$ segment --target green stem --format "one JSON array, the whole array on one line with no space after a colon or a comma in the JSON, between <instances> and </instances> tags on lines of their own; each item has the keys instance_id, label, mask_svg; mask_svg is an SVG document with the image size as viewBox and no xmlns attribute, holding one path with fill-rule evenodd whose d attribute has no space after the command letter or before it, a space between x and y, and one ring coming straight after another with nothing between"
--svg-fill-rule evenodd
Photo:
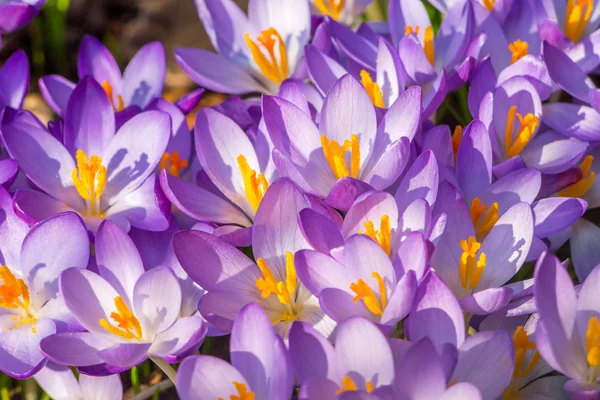
<instances>
[{"instance_id":1,"label":"green stem","mask_svg":"<svg viewBox=\"0 0 600 400\"><path fill-rule=\"evenodd\" d=\"M145 400L150 398L154 398L158 399L158 395L162 391L173 387L173 383L170 379L166 379L156 384L146 388L136 395L129 400Z\"/></svg>"},{"instance_id":2,"label":"green stem","mask_svg":"<svg viewBox=\"0 0 600 400\"><path fill-rule=\"evenodd\" d=\"M130 371L131 380L132 384L133 392L136 394L140 392L140 384L138 367L134 366Z\"/></svg>"},{"instance_id":3,"label":"green stem","mask_svg":"<svg viewBox=\"0 0 600 400\"><path fill-rule=\"evenodd\" d=\"M157 357L151 356L150 358L167 376L175 385L176 379L176 372L174 368L167 362L162 358L161 357Z\"/></svg>"},{"instance_id":4,"label":"green stem","mask_svg":"<svg viewBox=\"0 0 600 400\"><path fill-rule=\"evenodd\" d=\"M10 400L9 391L9 387L11 380L7 375L1 374L0 375L0 399L3 400Z\"/></svg>"}]
</instances>

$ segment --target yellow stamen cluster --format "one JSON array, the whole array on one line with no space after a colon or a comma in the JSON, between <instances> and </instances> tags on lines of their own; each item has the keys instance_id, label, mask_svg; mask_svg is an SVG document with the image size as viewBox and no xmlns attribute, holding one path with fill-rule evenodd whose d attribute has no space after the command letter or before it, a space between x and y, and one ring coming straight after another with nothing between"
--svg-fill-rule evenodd
<instances>
[{"instance_id":1,"label":"yellow stamen cluster","mask_svg":"<svg viewBox=\"0 0 600 400\"><path fill-rule=\"evenodd\" d=\"M498 211L499 213L499 206L497 202L492 203L492 205L488 207L477 197L472 200L470 210L470 214L474 228L476 232L476 237L480 239L489 233L489 232L498 220L499 218Z\"/></svg>"},{"instance_id":2,"label":"yellow stamen cluster","mask_svg":"<svg viewBox=\"0 0 600 400\"><path fill-rule=\"evenodd\" d=\"M281 304L287 305L291 305L297 289L297 279L293 255L291 252L286 252L286 273L285 282L277 280L263 258L258 258L256 261L263 277L256 279L256 286L261 292L261 296L264 298L268 298L271 294L275 294Z\"/></svg>"},{"instance_id":3,"label":"yellow stamen cluster","mask_svg":"<svg viewBox=\"0 0 600 400\"><path fill-rule=\"evenodd\" d=\"M511 158L519 154L529 142L533 136L537 127L539 120L539 118L530 113L529 113L524 116L516 112L518 107L512 106L508 111L505 135L505 150L507 157ZM519 121L519 127L518 127L516 136L513 140L513 134L515 118L516 116Z\"/></svg>"},{"instance_id":4,"label":"yellow stamen cluster","mask_svg":"<svg viewBox=\"0 0 600 400\"><path fill-rule=\"evenodd\" d=\"M101 85L104 90L109 98L114 110L117 111L121 111L125 108L123 99L121 95L117 95L118 103L119 104L115 104L113 94L114 96L114 91L112 86L109 81L104 81Z\"/></svg>"},{"instance_id":5,"label":"yellow stamen cluster","mask_svg":"<svg viewBox=\"0 0 600 400\"><path fill-rule=\"evenodd\" d=\"M255 170L251 169L246 159L243 155L239 155L237 159L239 169L242 175L244 182L244 187L247 199L254 211L257 211L260 204L269 186L269 185L263 173L257 174Z\"/></svg>"},{"instance_id":6,"label":"yellow stamen cluster","mask_svg":"<svg viewBox=\"0 0 600 400\"><path fill-rule=\"evenodd\" d=\"M287 53L284 41L278 31L271 27L261 32L256 39L256 42L252 40L249 33L246 33L244 37L247 45L250 50L254 60L265 77L277 84L280 83L288 77L288 66ZM278 49L278 58L275 50L276 44ZM267 54L262 51L261 46L265 50Z\"/></svg>"},{"instance_id":7,"label":"yellow stamen cluster","mask_svg":"<svg viewBox=\"0 0 600 400\"><path fill-rule=\"evenodd\" d=\"M30 310L30 295L29 290L25 282L21 279L17 279L7 266L0 266L0 281L3 283L0 286L0 308L11 309L21 309L26 313L13 316L12 319L15 323L14 329L24 325L31 324L33 333L36 333L35 323L37 319Z\"/></svg>"},{"instance_id":8,"label":"yellow stamen cluster","mask_svg":"<svg viewBox=\"0 0 600 400\"><path fill-rule=\"evenodd\" d=\"M592 164L594 159L594 157L588 154L580 165L580 169L582 173L581 179L577 182L558 192L558 195L562 197L581 197L590 189L593 184L595 180L595 172L591 171Z\"/></svg>"},{"instance_id":9,"label":"yellow stamen cluster","mask_svg":"<svg viewBox=\"0 0 600 400\"><path fill-rule=\"evenodd\" d=\"M434 40L434 32L432 26L427 26L424 31L424 38L423 47L426 57L433 67L435 59ZM405 28L405 35L412 34L418 35L420 31L420 27L421 26L417 25L413 28L407 25Z\"/></svg>"},{"instance_id":10,"label":"yellow stamen cluster","mask_svg":"<svg viewBox=\"0 0 600 400\"><path fill-rule=\"evenodd\" d=\"M345 0L314 0L314 3L318 10L324 15L329 16L335 20L339 20L345 5Z\"/></svg>"},{"instance_id":11,"label":"yellow stamen cluster","mask_svg":"<svg viewBox=\"0 0 600 400\"><path fill-rule=\"evenodd\" d=\"M238 394L236 395L231 395L229 399L230 400L255 400L255 396L254 392L249 392L245 384L237 382L232 382ZM224 400L224 399L220 397L221 398L217 398L217 400Z\"/></svg>"},{"instance_id":12,"label":"yellow stamen cluster","mask_svg":"<svg viewBox=\"0 0 600 400\"><path fill-rule=\"evenodd\" d=\"M527 351L536 349L535 342L529 340L529 338L523 326L518 326L514 332L513 339L515 350L515 365L513 373L513 378L518 378L527 376L533 369L540 359L540 354L536 351L526 367L523 370L523 364L525 357Z\"/></svg>"},{"instance_id":13,"label":"yellow stamen cluster","mask_svg":"<svg viewBox=\"0 0 600 400\"><path fill-rule=\"evenodd\" d=\"M101 157L94 155L88 158L86 153L82 150L77 150L76 155L77 167L72 172L72 179L79 195L84 199L89 201L89 211L90 215L99 215L97 206L97 202L102 195L106 184L107 174L105 166L101 165L102 161Z\"/></svg>"},{"instance_id":14,"label":"yellow stamen cluster","mask_svg":"<svg viewBox=\"0 0 600 400\"><path fill-rule=\"evenodd\" d=\"M454 162L456 165L456 161L459 148L461 142L463 137L463 130L462 126L458 125L454 128L454 132L452 136L452 145L454 157Z\"/></svg>"},{"instance_id":15,"label":"yellow stamen cluster","mask_svg":"<svg viewBox=\"0 0 600 400\"><path fill-rule=\"evenodd\" d=\"M483 0L483 4L489 12L492 12L495 5L496 0Z\"/></svg>"},{"instance_id":16,"label":"yellow stamen cluster","mask_svg":"<svg viewBox=\"0 0 600 400\"><path fill-rule=\"evenodd\" d=\"M132 339L141 340L142 336L142 329L139 321L125 303L121 296L114 297L114 303L117 311L110 314L110 317L116 322L117 326L112 325L107 319L100 319L99 324L110 333L125 339Z\"/></svg>"},{"instance_id":17,"label":"yellow stamen cluster","mask_svg":"<svg viewBox=\"0 0 600 400\"><path fill-rule=\"evenodd\" d=\"M372 276L377 282L379 293L379 298L371 288L367 285L363 279L358 279L356 283L351 283L350 288L356 295L353 299L354 302L358 302L362 299L364 304L370 312L380 317L387 305L387 294L384 282L382 278L377 272L373 272Z\"/></svg>"},{"instance_id":18,"label":"yellow stamen cluster","mask_svg":"<svg viewBox=\"0 0 600 400\"><path fill-rule=\"evenodd\" d=\"M596 316L590 318L588 322L588 326L586 332L586 339L587 361L590 367L596 367L600 365L600 322Z\"/></svg>"},{"instance_id":19,"label":"yellow stamen cluster","mask_svg":"<svg viewBox=\"0 0 600 400\"><path fill-rule=\"evenodd\" d=\"M520 40L515 40L513 43L509 44L508 48L512 55L511 64L528 55L528 43Z\"/></svg>"},{"instance_id":20,"label":"yellow stamen cluster","mask_svg":"<svg viewBox=\"0 0 600 400\"><path fill-rule=\"evenodd\" d=\"M579 41L591 17L594 7L593 0L567 0L566 14L565 19L565 35L573 42Z\"/></svg>"},{"instance_id":21,"label":"yellow stamen cluster","mask_svg":"<svg viewBox=\"0 0 600 400\"><path fill-rule=\"evenodd\" d=\"M461 283L464 289L472 289L476 287L480 280L486 265L486 253L480 253L477 260L477 254L481 246L481 244L474 237L470 236L467 240L460 240L460 246L463 251L460 258L459 270Z\"/></svg>"},{"instance_id":22,"label":"yellow stamen cluster","mask_svg":"<svg viewBox=\"0 0 600 400\"><path fill-rule=\"evenodd\" d=\"M376 107L382 108L385 106L384 104L382 92L378 84L375 82L373 80L368 72L363 69L360 73L361 78L361 82L372 102Z\"/></svg>"},{"instance_id":23,"label":"yellow stamen cluster","mask_svg":"<svg viewBox=\"0 0 600 400\"><path fill-rule=\"evenodd\" d=\"M341 388L336 391L336 396L344 392L353 391L357 391L358 389L357 385L351 377L346 375L342 380ZM370 393L374 391L375 387L373 383L369 381L366 381L365 386L365 392Z\"/></svg>"},{"instance_id":24,"label":"yellow stamen cluster","mask_svg":"<svg viewBox=\"0 0 600 400\"><path fill-rule=\"evenodd\" d=\"M342 146L335 140L329 140L325 134L320 137L324 155L331 168L332 171L337 179L349 176L356 178L358 177L360 166L360 148L357 135L353 134L351 136L351 140L345 140ZM345 154L349 151L351 152L350 170L348 169L345 158Z\"/></svg>"},{"instance_id":25,"label":"yellow stamen cluster","mask_svg":"<svg viewBox=\"0 0 600 400\"><path fill-rule=\"evenodd\" d=\"M176 177L180 177L181 170L188 167L188 160L182 160L178 152L174 151L175 152L167 153L165 152L161 158L159 166L160 169L166 169L169 174Z\"/></svg>"},{"instance_id":26,"label":"yellow stamen cluster","mask_svg":"<svg viewBox=\"0 0 600 400\"><path fill-rule=\"evenodd\" d=\"M381 216L379 230L375 230L374 224L371 220L365 221L364 226L366 231L359 231L359 233L364 234L368 236L378 243L386 252L389 256L391 253L391 228L389 216L385 214Z\"/></svg>"}]
</instances>

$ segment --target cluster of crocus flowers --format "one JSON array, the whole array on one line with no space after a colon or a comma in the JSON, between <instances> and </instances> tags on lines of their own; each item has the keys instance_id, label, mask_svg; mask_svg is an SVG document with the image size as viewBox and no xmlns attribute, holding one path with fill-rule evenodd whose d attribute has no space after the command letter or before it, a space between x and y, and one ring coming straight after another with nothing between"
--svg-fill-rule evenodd
<instances>
[{"instance_id":1,"label":"cluster of crocus flowers","mask_svg":"<svg viewBox=\"0 0 600 400\"><path fill-rule=\"evenodd\" d=\"M174 58L201 88L177 100L162 98L166 67L164 47L158 42L143 45L122 72L105 45L89 35L82 40L77 58L78 82L54 74L41 77L38 87L58 118L46 125L22 106L29 84L29 64L23 51L14 52L0 68L0 371L14 379L34 378L49 396L58 399L121 399L129 383L119 375L151 359L166 375L179 398L208 400L367 399L372 400L591 399L600 397L600 306L596 293L600 284L600 230L590 209L600 207L600 187L595 178L600 169L600 90L587 75L598 70L599 6L592 0L533 1L501 0L443 1L389 0L388 20L376 24L359 17L371 0L249 0L247 15L233 0L196 0L198 14L216 51L177 49ZM26 23L27 10L10 24L2 11L38 7L30 2L0 0L0 35ZM219 104L198 109L192 125L187 117L206 89L234 96Z\"/></svg>"}]
</instances>

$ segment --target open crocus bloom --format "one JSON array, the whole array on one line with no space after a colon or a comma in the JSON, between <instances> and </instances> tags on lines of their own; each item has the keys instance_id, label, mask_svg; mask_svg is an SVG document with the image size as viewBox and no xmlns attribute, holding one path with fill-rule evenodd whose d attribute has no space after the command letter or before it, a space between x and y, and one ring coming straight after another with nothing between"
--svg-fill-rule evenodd
<instances>
[{"instance_id":1,"label":"open crocus bloom","mask_svg":"<svg viewBox=\"0 0 600 400\"><path fill-rule=\"evenodd\" d=\"M297 280L294 255L297 251L309 247L298 226L297 215L300 210L311 207L308 197L300 192L298 188L287 179L281 179L271 185L258 211L252 233L252 245L256 264L236 248L213 235L198 231L184 231L176 234L173 242L176 255L183 268L191 278L208 292L201 299L198 307L203 316L219 329L230 331L236 315L245 304L255 302L264 309L279 334L285 337L293 320L301 320L316 326L323 334L329 335L335 325L320 309L317 299ZM327 213L321 204L314 207Z\"/></svg>"},{"instance_id":2,"label":"open crocus bloom","mask_svg":"<svg viewBox=\"0 0 600 400\"><path fill-rule=\"evenodd\" d=\"M195 126L196 151L204 170L214 184L210 187L200 187L185 181L167 172L161 173L161 184L166 195L178 209L187 215L199 221L216 223L223 226L216 233L227 234L240 229L252 226L257 211L269 186L278 175L271 158L271 146L263 132L258 129L254 144L245 132L229 117L212 109L202 109L197 114ZM250 243L240 243L246 247ZM245 236L250 237L248 230ZM214 193L215 185L218 190Z\"/></svg>"},{"instance_id":3,"label":"open crocus bloom","mask_svg":"<svg viewBox=\"0 0 600 400\"><path fill-rule=\"evenodd\" d=\"M164 267L157 267L145 272L138 252L128 235L111 221L105 221L99 228L95 245L99 274L86 270L68 269L60 277L61 291L68 309L87 331L53 335L41 343L42 351L55 362L78 367L92 375L100 375L118 372L135 366L149 356L170 358L196 347L205 338L207 327L199 316L180 317L182 298L179 282L171 270Z\"/></svg>"},{"instance_id":4,"label":"open crocus bloom","mask_svg":"<svg viewBox=\"0 0 600 400\"><path fill-rule=\"evenodd\" d=\"M5 107L10 107L18 110L21 106L28 89L29 83L29 63L26 55L23 50L18 50L10 56L0 68L0 111Z\"/></svg>"},{"instance_id":5,"label":"open crocus bloom","mask_svg":"<svg viewBox=\"0 0 600 400\"><path fill-rule=\"evenodd\" d=\"M332 257L313 250L303 250L297 253L295 262L300 280L314 295L319 297L321 305L325 312L336 321L340 322L352 316L361 316L381 325L387 325L388 330L393 330L398 322L409 314L417 286L417 278L414 270L408 270L402 275L396 272L388 256L378 243L364 235L354 235L348 239L343 247L332 250Z\"/></svg>"},{"instance_id":6,"label":"open crocus bloom","mask_svg":"<svg viewBox=\"0 0 600 400\"><path fill-rule=\"evenodd\" d=\"M42 191L22 189L15 194L15 203L20 217L30 224L64 211L75 211L83 217L89 229L95 231L102 220L107 218L116 221L126 230L132 225L142 229L163 230L168 226L169 203L162 193L153 172L164 152L170 136L170 123L168 115L159 111L150 111L139 114L127 122L115 133L114 113L105 92L91 77L82 80L73 93L67 109L62 142L49 133L33 115L25 111L13 112L6 111L2 127L3 143L13 158L18 161L28 178Z\"/></svg>"},{"instance_id":7,"label":"open crocus bloom","mask_svg":"<svg viewBox=\"0 0 600 400\"><path fill-rule=\"evenodd\" d=\"M195 0L200 18L218 55L206 50L186 48L176 50L175 56L177 61L193 80L203 87L222 93L239 94L254 92L276 93L279 86L284 80L293 76L302 57L303 49L310 36L310 13L308 1L284 0L250 0L248 7L248 16L231 0Z\"/></svg>"},{"instance_id":8,"label":"open crocus bloom","mask_svg":"<svg viewBox=\"0 0 600 400\"><path fill-rule=\"evenodd\" d=\"M248 400L257 399L274 400L290 398L293 390L293 372L289 357L282 339L276 334L268 317L258 304L249 304L241 309L234 322L230 340L231 365L225 361L211 356L192 356L183 361L178 371L176 384L179 397L184 400L212 400L216 398Z\"/></svg>"},{"instance_id":9,"label":"open crocus bloom","mask_svg":"<svg viewBox=\"0 0 600 400\"><path fill-rule=\"evenodd\" d=\"M333 19L348 25L352 25L360 16L365 9L374 1L372 0L311 0L313 8L317 15L327 16Z\"/></svg>"},{"instance_id":10,"label":"open crocus bloom","mask_svg":"<svg viewBox=\"0 0 600 400\"><path fill-rule=\"evenodd\" d=\"M564 386L565 391L574 399L596 398L600 392L599 374L600 356L600 310L597 298L597 294L600 281L600 268L596 267L586 278L577 296L568 273L555 256L545 252L537 262L534 277L535 283L534 287L535 299L540 318L536 331L537 350L552 368L571 378Z\"/></svg>"},{"instance_id":11,"label":"open crocus bloom","mask_svg":"<svg viewBox=\"0 0 600 400\"><path fill-rule=\"evenodd\" d=\"M79 326L66 310L58 289L58 278L62 271L71 267L86 268L89 256L89 241L86 229L79 217L73 213L64 213L42 222L29 231L28 226L17 218L12 210L12 200L3 188L0 188L0 207L5 218L0 225L0 296L0 370L10 376L20 379L27 378L39 371L45 365L46 359L40 350L40 341L49 335Z\"/></svg>"},{"instance_id":12,"label":"open crocus bloom","mask_svg":"<svg viewBox=\"0 0 600 400\"><path fill-rule=\"evenodd\" d=\"M510 288L501 288L523 265L532 243L534 226L531 208L528 203L520 202L512 206L495 223L483 240L478 239L469 210L455 188L448 184L443 184L436 203L440 210L449 215L446 227L431 258L431 264L461 302L461 306L468 312L474 314L484 314L492 312L508 303L513 293Z\"/></svg>"},{"instance_id":13,"label":"open crocus bloom","mask_svg":"<svg viewBox=\"0 0 600 400\"><path fill-rule=\"evenodd\" d=\"M36 374L34 378L47 394L48 394L55 400L122 400L123 396L123 387L120 376L116 374L104 377L89 376L81 373L78 380L69 367L50 362L48 362L45 367Z\"/></svg>"},{"instance_id":14,"label":"open crocus bloom","mask_svg":"<svg viewBox=\"0 0 600 400\"><path fill-rule=\"evenodd\" d=\"M391 350L386 338L380 330L366 319L359 317L353 317L339 324L336 332L335 347L325 338L307 324L295 322L290 332L290 355L296 372L302 383L299 394L299 399L333 399L345 392L358 391L375 395L387 396L391 395L391 387L394 377L394 362Z\"/></svg>"},{"instance_id":15,"label":"open crocus bloom","mask_svg":"<svg viewBox=\"0 0 600 400\"><path fill-rule=\"evenodd\" d=\"M346 185L353 180L360 180L379 190L389 187L401 174L408 160L410 143L415 135L420 122L421 93L418 87L409 89L401 95L386 113L381 122L377 124L376 113L372 102L362 85L351 76L347 75L337 81L328 93L321 111L318 127L309 116L294 104L279 97L263 96L263 113L265 124L275 149L281 153L303 178L315 194L325 198L337 183Z\"/></svg>"},{"instance_id":16,"label":"open crocus bloom","mask_svg":"<svg viewBox=\"0 0 600 400\"><path fill-rule=\"evenodd\" d=\"M116 61L107 48L98 40L92 36L85 35L80 46L77 65L79 79L83 80L86 76L90 76L98 82L109 97L111 104L115 111L121 111L130 106L134 106L143 109L154 99L161 97L163 89L166 71L166 61L165 52L162 44L158 42L152 42L142 47L131 60L123 74L122 74ZM76 84L59 75L48 75L41 78L39 84L41 92L49 106L60 116L64 116L68 103Z\"/></svg>"}]
</instances>

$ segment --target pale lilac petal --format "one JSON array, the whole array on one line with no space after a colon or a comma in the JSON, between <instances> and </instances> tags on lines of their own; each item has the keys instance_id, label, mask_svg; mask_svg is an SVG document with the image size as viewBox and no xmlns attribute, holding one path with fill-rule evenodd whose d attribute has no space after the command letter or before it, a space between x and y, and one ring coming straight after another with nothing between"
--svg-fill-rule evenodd
<instances>
[{"instance_id":1,"label":"pale lilac petal","mask_svg":"<svg viewBox=\"0 0 600 400\"><path fill-rule=\"evenodd\" d=\"M487 206L497 201L500 212L502 214L519 202L531 204L538 195L542 184L542 178L540 172L534 168L523 168L507 174L495 182L483 193L479 197Z\"/></svg>"},{"instance_id":2,"label":"pale lilac petal","mask_svg":"<svg viewBox=\"0 0 600 400\"><path fill-rule=\"evenodd\" d=\"M541 238L547 237L557 233L570 226L582 216L587 207L587 203L583 200L575 198L558 198L552 198L542 199L534 204L533 209L535 223L534 236Z\"/></svg>"},{"instance_id":3,"label":"pale lilac petal","mask_svg":"<svg viewBox=\"0 0 600 400\"><path fill-rule=\"evenodd\" d=\"M332 220L322 214L310 209L302 209L298 216L300 227L305 238L312 247L316 250L323 253L328 254L331 249L338 247L344 244L344 239L341 232L340 227L335 224Z\"/></svg>"},{"instance_id":4,"label":"pale lilac petal","mask_svg":"<svg viewBox=\"0 0 600 400\"><path fill-rule=\"evenodd\" d=\"M320 49L313 45L307 45L305 49L305 55L309 74L316 87L318 88L322 95L326 95L335 82L344 75L348 73L345 68L341 66L338 62L321 51Z\"/></svg>"},{"instance_id":5,"label":"pale lilac petal","mask_svg":"<svg viewBox=\"0 0 600 400\"><path fill-rule=\"evenodd\" d=\"M200 316L192 316L188 317L181 317L171 326L157 335L152 345L148 351L149 354L155 355L161 357L165 357L173 355L181 354L192 348L197 347L204 339L208 330L207 325Z\"/></svg>"},{"instance_id":6,"label":"pale lilac petal","mask_svg":"<svg viewBox=\"0 0 600 400\"><path fill-rule=\"evenodd\" d=\"M600 114L594 108L584 105L565 103L548 103L543 106L543 113L544 115L543 122L556 131L566 136L585 141L596 141L600 140Z\"/></svg>"},{"instance_id":7,"label":"pale lilac petal","mask_svg":"<svg viewBox=\"0 0 600 400\"><path fill-rule=\"evenodd\" d=\"M395 389L400 393L405 396L404 399L436 399L441 397L445 390L446 386L446 375L441 361L432 341L427 338L415 342L401 357L396 364L396 379L394 383Z\"/></svg>"},{"instance_id":8,"label":"pale lilac petal","mask_svg":"<svg viewBox=\"0 0 600 400\"><path fill-rule=\"evenodd\" d=\"M122 96L126 105L137 105L144 109L152 99L161 97L162 95L166 71L166 62L165 51L162 44L158 42L152 42L142 47L131 60L128 65L123 74L123 91Z\"/></svg>"},{"instance_id":9,"label":"pale lilac petal","mask_svg":"<svg viewBox=\"0 0 600 400\"><path fill-rule=\"evenodd\" d=\"M40 341L46 337L56 332L56 325L52 320L48 319L38 320L35 324L35 332L32 330L32 326L26 324L18 328L0 332L0 370L9 376L19 379L23 379L28 378L40 370L43 366L45 359L44 355L40 352Z\"/></svg>"},{"instance_id":10,"label":"pale lilac petal","mask_svg":"<svg viewBox=\"0 0 600 400\"><path fill-rule=\"evenodd\" d=\"M122 343L109 348L103 349L98 352L98 356L106 363L117 367L130 368L140 363L146 358L146 354L151 345L148 343Z\"/></svg>"},{"instance_id":11,"label":"pale lilac petal","mask_svg":"<svg viewBox=\"0 0 600 400\"><path fill-rule=\"evenodd\" d=\"M69 332L52 335L42 340L41 345L41 349L48 358L54 361L65 365L82 366L91 366L101 364L104 362L97 354L100 349L110 346L112 343L105 340L99 340L99 336L89 332Z\"/></svg>"},{"instance_id":12,"label":"pale lilac petal","mask_svg":"<svg viewBox=\"0 0 600 400\"><path fill-rule=\"evenodd\" d=\"M59 75L47 75L40 78L38 85L45 100L55 113L56 112L59 116L63 116L67 106L70 97L76 85L67 79Z\"/></svg>"},{"instance_id":13,"label":"pale lilac petal","mask_svg":"<svg viewBox=\"0 0 600 400\"><path fill-rule=\"evenodd\" d=\"M475 120L466 128L458 150L456 161L456 178L460 186L461 191L465 200L469 205L475 197L480 196L482 192L488 188L491 183L492 173L492 149L489 135L483 123L477 120Z\"/></svg>"},{"instance_id":14,"label":"pale lilac petal","mask_svg":"<svg viewBox=\"0 0 600 400\"><path fill-rule=\"evenodd\" d=\"M27 92L29 84L29 64L27 56L23 50L17 50L5 61L0 71L0 109L7 106L16 109L20 108ZM9 11L5 11L9 15ZM3 21L0 21L1 26Z\"/></svg>"},{"instance_id":15,"label":"pale lilac petal","mask_svg":"<svg viewBox=\"0 0 600 400\"><path fill-rule=\"evenodd\" d=\"M486 315L497 311L506 306L513 297L513 291L509 288L504 287L500 288L492 288L483 290L463 298L459 302L461 307L465 312L476 315Z\"/></svg>"},{"instance_id":16,"label":"pale lilac petal","mask_svg":"<svg viewBox=\"0 0 600 400\"><path fill-rule=\"evenodd\" d=\"M415 3L410 0L393 0L389 2L388 10L389 16L390 31L393 43L396 44L405 36L405 31L406 27L410 27L414 29L417 26L421 27L419 39L423 42L424 38L424 29L431 24L428 14L423 4L419 2Z\"/></svg>"},{"instance_id":17,"label":"pale lilac petal","mask_svg":"<svg viewBox=\"0 0 600 400\"><path fill-rule=\"evenodd\" d=\"M101 84L106 81L110 83L113 88L115 96L121 93L122 87L122 80L120 70L114 58L107 48L97 39L87 34L83 39L79 50L78 61L78 73L80 80L88 75L92 76L97 82Z\"/></svg>"},{"instance_id":18,"label":"pale lilac petal","mask_svg":"<svg viewBox=\"0 0 600 400\"><path fill-rule=\"evenodd\" d=\"M301 381L305 382L308 378L313 376L334 379L337 377L334 359L335 354L332 344L309 325L301 322L294 322L290 330L289 337L289 348L291 360L295 371Z\"/></svg>"},{"instance_id":19,"label":"pale lilac petal","mask_svg":"<svg viewBox=\"0 0 600 400\"><path fill-rule=\"evenodd\" d=\"M594 224L584 219L580 219L573 224L573 233L570 240L571 254L575 271L579 280L583 281L600 261L600 249L598 245L600 238L600 229Z\"/></svg>"},{"instance_id":20,"label":"pale lilac petal","mask_svg":"<svg viewBox=\"0 0 600 400\"><path fill-rule=\"evenodd\" d=\"M408 271L399 281L395 288L394 288L387 305L381 317L381 324L396 324L401 320L405 318L411 310L412 304L417 291L417 279L414 271Z\"/></svg>"},{"instance_id":21,"label":"pale lilac petal","mask_svg":"<svg viewBox=\"0 0 600 400\"><path fill-rule=\"evenodd\" d=\"M104 377L98 377L81 374L79 377L79 383L85 399L94 400L120 400L123 395L123 385L120 376L117 374Z\"/></svg>"},{"instance_id":22,"label":"pale lilac petal","mask_svg":"<svg viewBox=\"0 0 600 400\"><path fill-rule=\"evenodd\" d=\"M13 200L3 186L0 190L0 212L3 216L3 220L0 223L0 264L14 268L20 266L20 257L21 247L23 240L29 231L29 226L18 217L13 210Z\"/></svg>"},{"instance_id":23,"label":"pale lilac petal","mask_svg":"<svg viewBox=\"0 0 600 400\"><path fill-rule=\"evenodd\" d=\"M68 400L75 396L82 399L82 392L75 376L69 367L50 362L34 376L35 381L39 384L46 393L56 400Z\"/></svg>"},{"instance_id":24,"label":"pale lilac petal","mask_svg":"<svg viewBox=\"0 0 600 400\"><path fill-rule=\"evenodd\" d=\"M399 210L403 210L417 198L422 198L426 200L431 207L434 204L437 196L438 182L438 171L437 160L431 151L427 151L419 156L403 178L395 195L397 201Z\"/></svg>"}]
</instances>

